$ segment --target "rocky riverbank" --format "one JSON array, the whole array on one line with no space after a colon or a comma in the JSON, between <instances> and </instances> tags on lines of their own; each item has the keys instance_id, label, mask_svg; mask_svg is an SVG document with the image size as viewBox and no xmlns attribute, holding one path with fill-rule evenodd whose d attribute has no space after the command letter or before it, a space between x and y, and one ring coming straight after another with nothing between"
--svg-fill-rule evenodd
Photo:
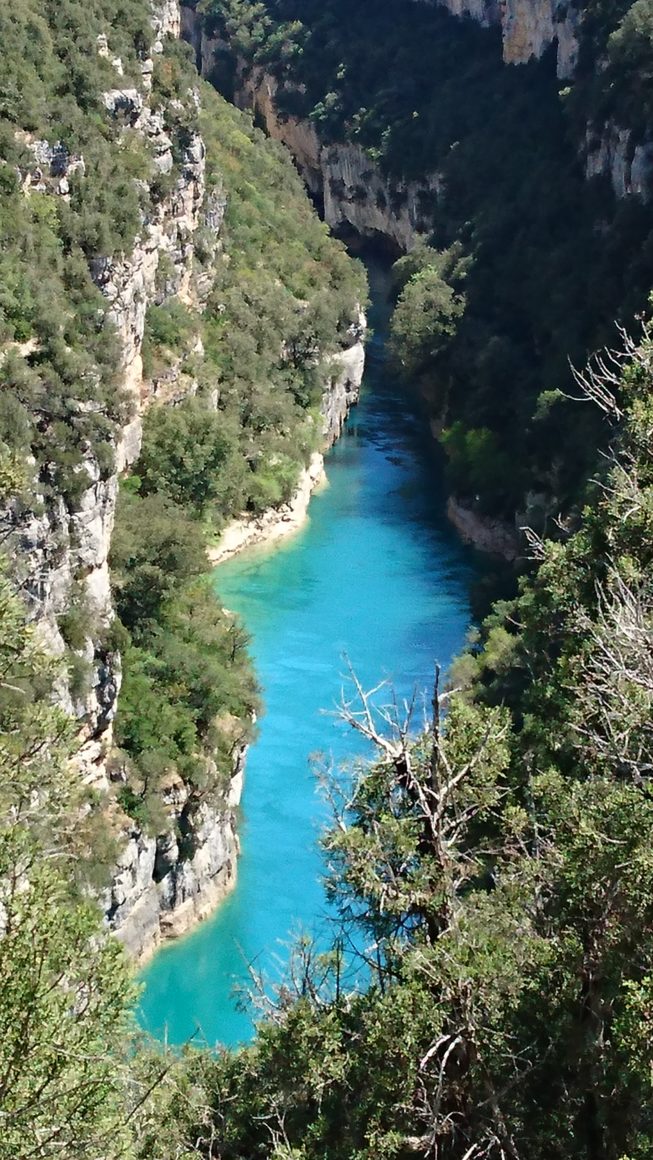
<instances>
[{"instance_id":1,"label":"rocky riverbank","mask_svg":"<svg viewBox=\"0 0 653 1160\"><path fill-rule=\"evenodd\" d=\"M324 466L324 455L320 452L314 452L307 467L303 469L291 498L279 507L270 508L258 516L244 517L234 520L225 528L216 544L208 549L207 555L212 565L218 565L246 548L262 544L271 545L299 530L306 520L311 496L316 489L327 482ZM364 337L367 323L365 317L361 312L354 334L352 346L334 356L332 360L332 372L328 377L322 402L323 436L326 446L330 446L339 436L350 409L358 400L365 364Z\"/></svg>"},{"instance_id":2,"label":"rocky riverbank","mask_svg":"<svg viewBox=\"0 0 653 1160\"><path fill-rule=\"evenodd\" d=\"M290 500L278 508L270 508L261 515L232 521L224 530L215 546L208 549L207 555L212 565L218 565L246 548L263 544L271 545L299 530L307 518L310 499L315 489L326 482L323 454L317 452L312 455L309 465L301 473L297 487Z\"/></svg>"},{"instance_id":3,"label":"rocky riverbank","mask_svg":"<svg viewBox=\"0 0 653 1160\"><path fill-rule=\"evenodd\" d=\"M170 829L155 838L137 825L128 823L123 830L123 843L105 905L110 924L134 961L140 966L149 959L163 941L183 935L209 916L235 885L240 847L238 833L238 809L242 793L247 749L244 745L236 752L233 774L224 800L217 809L208 802L193 802L184 783L178 778L172 778L164 794L165 805L170 812Z\"/></svg>"},{"instance_id":4,"label":"rocky riverbank","mask_svg":"<svg viewBox=\"0 0 653 1160\"><path fill-rule=\"evenodd\" d=\"M463 541L486 553L499 556L509 562L515 561L519 554L519 539L515 528L507 522L480 514L464 504L456 496L449 496L447 503L447 515Z\"/></svg>"}]
</instances>

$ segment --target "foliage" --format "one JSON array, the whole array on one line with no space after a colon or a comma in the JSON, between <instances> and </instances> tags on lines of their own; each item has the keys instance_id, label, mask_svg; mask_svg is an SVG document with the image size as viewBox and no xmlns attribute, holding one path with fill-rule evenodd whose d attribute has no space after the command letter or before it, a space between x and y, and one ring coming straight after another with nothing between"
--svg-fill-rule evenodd
<instances>
[{"instance_id":1,"label":"foliage","mask_svg":"<svg viewBox=\"0 0 653 1160\"><path fill-rule=\"evenodd\" d=\"M392 345L406 375L416 376L437 363L438 356L446 348L447 340L456 333L456 320L464 312L464 302L454 294L452 289L434 266L426 266L409 279L401 293L392 317L391 330Z\"/></svg>"},{"instance_id":2,"label":"foliage","mask_svg":"<svg viewBox=\"0 0 653 1160\"><path fill-rule=\"evenodd\" d=\"M109 35L111 54L121 58L125 85L141 83L140 63L149 50L152 34L147 0L134 3L68 0L45 8L31 0L19 0L0 14L3 70L0 86L0 405L0 437L17 456L36 458L39 489L47 495L57 492L73 503L87 485L88 463L94 458L106 476L113 464L112 438L127 409L116 386L117 349L105 318L106 306L92 279L88 261L129 249L141 225L151 161L135 134L110 117L101 100L103 91L116 87L116 71L110 60L98 52L98 37Z\"/></svg>"},{"instance_id":3,"label":"foliage","mask_svg":"<svg viewBox=\"0 0 653 1160\"><path fill-rule=\"evenodd\" d=\"M126 490L121 491L111 555L112 581L118 614L123 624L137 638L150 633L160 614L163 603L187 581L201 574L205 568L204 540L200 526L188 518L183 510L163 496L151 495L143 498Z\"/></svg>"},{"instance_id":4,"label":"foliage","mask_svg":"<svg viewBox=\"0 0 653 1160\"><path fill-rule=\"evenodd\" d=\"M218 411L225 439L237 433L241 468L232 454L223 474L226 483L231 478L233 488L217 501L218 513L226 517L245 507L256 512L289 498L300 470L322 439L319 411L325 376L321 367L338 348L352 343L351 329L366 298L365 272L328 233L309 203L301 181L285 151L252 126L251 121L205 85L200 123L206 145L209 183L228 200L222 231L225 259L219 262L205 313L204 344L206 353L205 380L218 386ZM218 417L206 420L218 431Z\"/></svg>"},{"instance_id":5,"label":"foliage","mask_svg":"<svg viewBox=\"0 0 653 1160\"><path fill-rule=\"evenodd\" d=\"M650 1102L653 857L653 813L649 794L653 754L651 463L653 333L647 324L639 346L628 339L626 352L597 363L583 376L588 399L598 399L612 424L611 451L600 481L591 487L582 519L560 544L532 540L537 560L516 601L496 608L471 651L453 673L457 692L435 690L432 726L417 736L393 704L386 711L358 685L343 711L345 720L374 744L371 766L335 776L326 785L335 821L324 837L328 890L341 911L342 930L327 954L301 941L275 998L261 996L266 1013L252 1047L217 1058L202 1075L214 1111L207 1116L206 1099L184 1131L214 1157L276 1157L329 1160L423 1157L528 1160L597 1157L646 1159L653 1149L653 1119ZM347 959L363 957L369 984L351 990Z\"/></svg>"},{"instance_id":6,"label":"foliage","mask_svg":"<svg viewBox=\"0 0 653 1160\"><path fill-rule=\"evenodd\" d=\"M477 429L466 429L459 421L442 432L441 438L447 457L447 480L454 493L470 495L480 507L492 505L488 497L500 497L508 491L511 463L508 453L500 447L497 436L487 428Z\"/></svg>"},{"instance_id":7,"label":"foliage","mask_svg":"<svg viewBox=\"0 0 653 1160\"><path fill-rule=\"evenodd\" d=\"M119 799L128 813L153 832L167 824L160 795L176 776L183 779L195 805L206 794L220 795L226 788L236 749L249 737L258 700L248 658L246 633L233 618L221 611L204 573L206 535L243 510L260 511L290 498L302 466L322 436L318 411L325 373L319 364L351 336L347 332L365 293L361 272L318 220L287 156L205 85L200 123L207 149L208 207L227 198L227 211L219 246L209 234L197 245L198 275L210 285L203 315L170 298L148 309L144 350L146 372L155 375L167 364L195 393L171 406L152 405L144 417L142 450L132 478L121 491L111 561L116 607L127 637L122 643L124 672L116 731L125 776ZM175 49L155 79L159 92L180 94L196 76L186 53Z\"/></svg>"},{"instance_id":8,"label":"foliage","mask_svg":"<svg viewBox=\"0 0 653 1160\"><path fill-rule=\"evenodd\" d=\"M229 784L235 749L249 737L258 698L247 651L248 637L237 621L221 610L211 585L206 578L205 538L199 524L162 494L138 495L126 493L121 494L111 559L116 610L126 633L122 648L124 675L115 739L131 762L131 776L120 795L124 809L149 828L166 827L159 793L172 776L181 776L197 799L206 793L221 793Z\"/></svg>"},{"instance_id":9,"label":"foliage","mask_svg":"<svg viewBox=\"0 0 653 1160\"><path fill-rule=\"evenodd\" d=\"M189 400L174 408L155 408L148 417L145 439L138 466L142 495L167 495L175 502L202 516L209 506L220 514L238 511L244 506L245 466L238 452L237 429L219 412Z\"/></svg>"},{"instance_id":10,"label":"foliage","mask_svg":"<svg viewBox=\"0 0 653 1160\"><path fill-rule=\"evenodd\" d=\"M3 567L0 576L0 808L0 905L2 912L0 959L3 983L0 999L0 1156L5 1160L24 1160L36 1154L45 1158L64 1155L77 1160L103 1153L108 1157L123 1155L128 1138L126 1124L129 1108L125 1044L130 1027L129 1007L134 994L119 947L102 935L98 910L76 892L77 861L91 861L83 819L81 789L70 763L73 736L69 720L50 704L50 686L57 673L56 664L42 653Z\"/></svg>"},{"instance_id":11,"label":"foliage","mask_svg":"<svg viewBox=\"0 0 653 1160\"><path fill-rule=\"evenodd\" d=\"M542 496L542 525L576 501L603 433L588 408L547 408L539 403L571 388L569 364L582 365L590 351L614 340L613 320L629 321L644 306L650 283L651 222L649 210L635 198L615 200L608 178L587 183L578 159L587 145L598 148L607 117L634 131L629 148L650 138L648 0L610 4L591 0L581 6L581 58L578 75L561 99L552 53L518 68L503 67L498 32L450 16L439 5L363 0L354 6L342 0L267 0L258 4L204 0L207 26L230 43L239 63L239 89L265 69L277 85L275 103L280 117L294 116L314 124L321 142L357 142L388 180L388 213L402 205L403 182L433 176L439 192L424 201L425 244L401 260L399 308L395 324L396 345L410 375L417 374L438 424L489 431L501 457L510 456L511 472L485 480L484 509L510 518L527 507L529 493ZM453 248L463 267L443 273L449 292L423 270L423 262ZM233 84L222 49L216 54L214 76L227 92ZM459 475L462 494L476 494L472 477ZM405 286L411 262L418 280Z\"/></svg>"}]
</instances>

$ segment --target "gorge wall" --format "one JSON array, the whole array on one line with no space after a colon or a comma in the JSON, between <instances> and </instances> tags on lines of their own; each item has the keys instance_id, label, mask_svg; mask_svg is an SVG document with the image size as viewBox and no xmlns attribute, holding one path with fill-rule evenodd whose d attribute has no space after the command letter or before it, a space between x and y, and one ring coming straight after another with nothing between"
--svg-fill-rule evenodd
<instances>
[{"instance_id":1,"label":"gorge wall","mask_svg":"<svg viewBox=\"0 0 653 1160\"><path fill-rule=\"evenodd\" d=\"M452 519L479 543L513 555L516 527L550 527L576 486L558 449L566 436L543 433L549 404L558 390L567 391L570 361L579 366L592 348L611 341L615 319L631 319L642 306L648 289L639 252L648 252L648 205L653 187L653 147L642 116L628 115L630 73L613 42L621 14L613 11L597 31L596 14L579 5L555 5L534 0L502 4L396 2L373 18L373 5L362 4L349 18L345 3L296 5L269 0L250 12L237 5L185 2L181 27L203 73L287 147L330 228L383 242L395 256L412 252L421 238L436 250L460 255L453 289L466 304L454 341L435 345L419 371L433 424L458 433L460 470L452 473ZM484 442L494 450L479 466L474 448ZM586 446L599 437L589 429L578 440ZM518 448L519 471L508 468Z\"/></svg>"},{"instance_id":2,"label":"gorge wall","mask_svg":"<svg viewBox=\"0 0 653 1160\"><path fill-rule=\"evenodd\" d=\"M196 394L204 356L199 322L213 288L222 248L221 230L228 199L220 179L207 180L207 147L194 122L201 98L197 86L181 97L153 92L153 76L170 40L180 36L181 15L177 0L164 0L153 7L151 50L140 58L138 76L125 79L122 61L111 52L111 28L97 36L96 52L115 72L115 86L102 93L104 113L119 141L151 157L151 179L143 191L148 207L132 249L109 258L95 257L90 260L91 275L106 304L106 320L117 341L122 418L113 431L101 460L90 443L74 470L76 487L66 494L42 486L27 503L19 497L6 504L0 516L4 540L39 641L47 651L62 660L56 687L56 702L76 724L75 759L79 774L119 852L104 903L108 923L137 960L148 955L162 938L177 935L202 918L216 905L234 881L238 850L237 813L243 779L247 745L234 744L230 782L218 797L199 794L172 769L159 795L166 823L153 832L118 804L126 776L125 756L115 752L113 733L122 680L120 646L112 639L115 615L108 564L120 477L134 465L140 453L144 412L152 405L175 405ZM27 154L19 172L23 198L70 202L71 181L93 182L95 176L82 155L71 155L61 143L21 135ZM325 444L337 438L349 406L356 399L362 373L364 321L355 316L342 344L335 340L323 378L322 425ZM189 357L176 359L163 371L144 373L143 352L148 309L180 302L199 323L188 341ZM10 343L0 357L24 358L26 365L39 354L37 342ZM79 616L74 641L67 626L73 610ZM201 236L202 260L195 256Z\"/></svg>"},{"instance_id":3,"label":"gorge wall","mask_svg":"<svg viewBox=\"0 0 653 1160\"><path fill-rule=\"evenodd\" d=\"M439 0L455 16L467 16L486 27L499 26L501 31L503 59L507 65L520 65L534 59L539 60L552 48L555 53L557 78L573 82L579 60L584 12L582 4L557 3L552 0L503 0L499 3L487 0ZM609 177L617 197L636 196L645 200L651 196L653 185L653 145L649 140L641 141L631 126L618 123L610 117L607 121L598 120L588 124L586 134L579 147L588 178L603 176Z\"/></svg>"},{"instance_id":4,"label":"gorge wall","mask_svg":"<svg viewBox=\"0 0 653 1160\"><path fill-rule=\"evenodd\" d=\"M114 468L107 473L89 451L83 465L84 485L75 502L42 497L42 514L23 512L17 504L2 514L12 557L19 563L19 578L40 638L49 652L63 658L68 652L60 624L74 601L83 603L90 616L86 637L73 651L86 670L80 689L62 667L56 700L75 721L79 732L75 762L86 785L110 802L105 820L122 850L106 903L108 923L138 957L155 946L172 915L185 915L176 928L199 917L219 897L233 876L237 846L234 810L239 798L244 754L238 753L232 783L223 810L196 809L179 779L171 783L165 799L171 829L153 838L121 810L110 794L113 782L120 781L120 767L111 762L113 725L121 684L120 652L99 641L108 634L114 617L108 561L120 475L139 457L143 411L154 398L156 386L143 377L142 350L147 306L178 296L199 308L207 287L195 278L193 240L200 226L218 235L225 206L224 199L206 193L204 143L196 132L184 144L173 188L146 220L130 254L92 261L92 275L108 304L107 322L115 327L120 351L120 385L128 400L128 419L113 438ZM109 90L103 95L107 112L140 138L152 153L155 173L165 176L173 171L173 149L178 147L164 127L164 110L151 102L153 58L143 60L140 86ZM154 12L153 54L162 54L165 37L179 35L179 6L167 0ZM67 184L37 175L44 189L36 191L33 173L23 173L27 196L67 197ZM183 855L176 837L181 825L188 839ZM39 141L36 159L43 170L44 144ZM166 275L163 284L157 276L165 258ZM193 390L192 382L180 383L182 394ZM50 148L50 171L55 170L55 152ZM107 51L105 39L98 42L98 54Z\"/></svg>"},{"instance_id":5,"label":"gorge wall","mask_svg":"<svg viewBox=\"0 0 653 1160\"><path fill-rule=\"evenodd\" d=\"M442 189L442 176L436 170L414 181L393 180L363 147L351 142L323 142L315 123L280 111L277 99L279 81L268 69L239 61L234 99L241 107L254 109L270 136L282 141L291 152L310 191L321 199L325 221L336 230L344 225L365 236L385 237L402 252L410 248L418 234L429 231L432 207ZM574 83L582 37L583 8L577 4L557 4L550 0L441 0L441 6L457 18L468 18L486 28L500 28L504 63L516 66L540 59L551 50L555 53L557 78ZM578 151L588 178L608 177L618 199L632 195L647 201L653 187L653 143L611 117L588 120L584 135L578 140ZM229 49L223 38L205 30L206 20L198 14L196 0L188 0L182 7L182 35L194 46L199 70L210 79L214 75L216 54ZM408 0L415 4L429 3L433 0Z\"/></svg>"},{"instance_id":6,"label":"gorge wall","mask_svg":"<svg viewBox=\"0 0 653 1160\"><path fill-rule=\"evenodd\" d=\"M354 143L323 144L314 123L279 113L276 100L279 81L263 68L249 68L240 60L238 67L234 99L239 108L251 109L270 137L281 142L290 152L309 191L318 201L324 221L335 231L350 229L360 236L388 242L396 254L411 250L417 236L430 230L429 211L440 187L438 174L432 174L419 181L396 181L384 174L363 148ZM194 48L198 67L209 80L213 79L215 54L226 46L223 40L206 32L202 18L192 1L182 5L182 35Z\"/></svg>"}]
</instances>

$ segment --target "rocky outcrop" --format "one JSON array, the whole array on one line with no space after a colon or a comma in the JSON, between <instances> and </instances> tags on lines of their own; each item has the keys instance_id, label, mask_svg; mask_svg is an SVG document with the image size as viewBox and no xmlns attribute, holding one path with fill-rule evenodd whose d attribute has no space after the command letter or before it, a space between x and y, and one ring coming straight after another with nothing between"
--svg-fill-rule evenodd
<instances>
[{"instance_id":1,"label":"rocky outcrop","mask_svg":"<svg viewBox=\"0 0 653 1160\"><path fill-rule=\"evenodd\" d=\"M333 355L330 361L330 372L327 376L321 410L323 425L323 435L327 446L332 445L341 434L345 420L351 407L358 401L365 363L365 350L364 343L367 324L365 316L361 312L357 322L350 327L348 333L350 345Z\"/></svg>"},{"instance_id":2,"label":"rocky outcrop","mask_svg":"<svg viewBox=\"0 0 653 1160\"><path fill-rule=\"evenodd\" d=\"M104 477L91 453L85 459L79 472L85 484L73 505L61 496L47 500L42 496L41 511L24 512L17 501L0 514L3 538L14 562L14 574L27 603L39 640L52 655L62 657L68 653L62 629L62 618L72 612L89 624L85 641L76 643L70 670L64 668L56 688L58 702L79 724L79 741L76 760L85 781L98 788L107 788L105 761L120 683L120 658L105 642L113 615L108 570L108 553L113 525L117 487L116 475Z\"/></svg>"},{"instance_id":3,"label":"rocky outcrop","mask_svg":"<svg viewBox=\"0 0 653 1160\"><path fill-rule=\"evenodd\" d=\"M390 240L401 253L411 249L420 233L430 233L434 203L441 189L441 183L438 175L428 175L421 181L394 180L385 175L360 146L355 144L339 144L325 147L320 151L321 189L324 201L324 219L336 231L344 226L352 228L360 236L384 238Z\"/></svg>"},{"instance_id":4,"label":"rocky outcrop","mask_svg":"<svg viewBox=\"0 0 653 1160\"><path fill-rule=\"evenodd\" d=\"M33 623L46 648L64 661L55 694L78 728L76 761L81 778L99 794L108 830L118 838L119 856L106 901L107 922L137 960L145 957L164 939L181 933L210 913L235 880L238 845L236 822L246 753L235 741L233 768L223 792L204 799L176 775L162 788L162 815L153 833L126 814L117 802L130 803L120 790L127 774L112 749L112 728L121 682L120 656L111 644L112 605L108 561L120 475L135 461L140 451L143 412L152 402L174 404L198 389L192 370L204 356L199 319L214 282L227 197L219 183L207 190L205 148L195 124L199 96L191 91L183 101L153 99L154 59L168 36L180 35L180 12L177 0L165 0L154 7L152 55L140 61L141 82L123 81L123 63L111 54L109 35L97 37L97 52L112 64L117 80L103 95L102 104L114 138L140 136L153 171L148 188L143 182L142 223L130 252L93 260L90 272L106 303L106 317L116 333L119 351L118 386L126 400L127 420L115 429L102 464L88 447L65 496L56 491L47 464L40 467L43 483L30 512L17 500L0 514L0 533L13 554ZM362 374L364 318L351 325L342 348L326 364L322 415L325 443L337 439L349 406L357 397ZM83 159L61 145L23 135L25 163L19 174L24 196L69 196L70 180L94 180ZM198 314L198 334L189 336L187 352L144 378L142 351L148 306L162 305L174 297ZM38 352L33 341L8 344L13 354L27 359ZM311 495L312 467L298 489ZM198 235L201 239L201 262L194 257Z\"/></svg>"},{"instance_id":5,"label":"rocky outcrop","mask_svg":"<svg viewBox=\"0 0 653 1160\"><path fill-rule=\"evenodd\" d=\"M32 193L46 193L57 194L68 200L70 192L70 178L76 174L83 178L87 172L83 155L71 153L63 142L57 141L51 144L47 140L37 139L25 132L17 132L15 136L18 142L24 145L35 161L27 168L21 167L19 171L22 190L25 195Z\"/></svg>"},{"instance_id":6,"label":"rocky outcrop","mask_svg":"<svg viewBox=\"0 0 653 1160\"><path fill-rule=\"evenodd\" d=\"M205 150L200 134L193 133L183 155L179 176L172 191L144 223L144 228L130 255L116 259L98 259L93 265L93 276L109 305L108 317L117 330L121 346L123 388L132 399L135 418L124 428L119 442L117 467L119 472L135 460L140 450L142 412L149 399L150 387L144 380L141 353L148 305L175 296L193 303L195 291L193 284L194 265L193 240L199 225L205 200ZM155 164L159 172L166 174L172 169L172 141L165 131L163 113L146 108L139 116L137 127L152 149ZM163 256L167 257L165 284L157 289L157 276ZM216 215L212 204L205 213L212 213L215 233L219 228L223 217Z\"/></svg>"},{"instance_id":7,"label":"rocky outcrop","mask_svg":"<svg viewBox=\"0 0 653 1160\"><path fill-rule=\"evenodd\" d=\"M153 7L152 23L155 37L153 48L154 53L161 53L163 46L163 41L166 35L178 40L181 30L181 13L179 0L155 0Z\"/></svg>"},{"instance_id":8,"label":"rocky outcrop","mask_svg":"<svg viewBox=\"0 0 653 1160\"><path fill-rule=\"evenodd\" d=\"M288 148L309 190L323 205L323 218L334 231L353 229L359 236L386 240L398 254L411 249L420 233L430 233L434 201L442 185L437 174L429 175L419 181L409 182L387 176L360 146L353 144L322 145L312 124L294 117L280 115L276 103L277 83L275 78L255 68L247 76L242 69L235 100L240 107L252 109L270 137L280 141ZM194 45L205 74L211 76L213 54L220 43L204 36L193 8L184 8L184 32Z\"/></svg>"},{"instance_id":9,"label":"rocky outcrop","mask_svg":"<svg viewBox=\"0 0 653 1160\"><path fill-rule=\"evenodd\" d=\"M175 777L164 790L163 801L169 815L169 827L157 837L151 836L136 824L124 818L122 828L122 846L105 907L109 923L132 957L141 963L152 954L163 940L180 936L208 916L224 898L235 882L239 849L237 826L239 805L242 792L246 749L241 746L235 757L233 775L223 801L217 805L192 798L184 782Z\"/></svg>"},{"instance_id":10,"label":"rocky outcrop","mask_svg":"<svg viewBox=\"0 0 653 1160\"><path fill-rule=\"evenodd\" d=\"M463 541L487 553L497 555L510 562L516 560L519 554L519 537L514 527L504 521L484 515L475 511L456 497L450 496L447 503L447 515Z\"/></svg>"},{"instance_id":11,"label":"rocky outcrop","mask_svg":"<svg viewBox=\"0 0 653 1160\"><path fill-rule=\"evenodd\" d=\"M361 236L388 240L400 253L411 249L418 235L430 231L434 198L438 195L440 184L438 175L430 175L417 182L396 180L385 175L360 146L353 144L322 145L312 124L292 117L281 117L275 103L278 82L270 75L255 69L242 82L237 94L237 104L252 108L270 136L282 142L290 151L310 191L322 199L324 220L335 231L347 226Z\"/></svg>"},{"instance_id":12,"label":"rocky outcrop","mask_svg":"<svg viewBox=\"0 0 653 1160\"><path fill-rule=\"evenodd\" d=\"M59 703L79 724L80 742L77 759L83 778L98 788L108 786L105 760L111 744L111 727L120 685L120 658L104 643L113 617L108 565L119 473L136 458L140 449L142 412L149 391L143 382L141 352L147 306L175 294L189 301L193 295L193 237L201 220L205 200L204 147L198 133L192 133L185 147L171 191L146 217L130 254L94 261L91 272L108 305L107 320L114 325L119 340L121 388L131 401L131 418L113 437L114 468L100 465L89 448L76 472L79 482L70 496L37 494L41 511L25 512L17 502L0 515L38 634L54 656L70 655L71 675L59 681L57 691ZM159 172L168 173L173 169L172 142L165 130L163 110L150 108L147 84L142 89L111 90L103 96L107 113L141 134ZM24 195L68 195L70 176L91 181L83 157L71 154L59 141L52 144L23 135L21 139L35 160L20 178ZM62 624L73 608L86 627L84 641L67 650ZM155 19L161 35L179 27L178 5L165 4ZM213 200L205 209L217 230L221 221ZM157 284L158 267L165 254L167 274L163 288ZM34 348L26 344L23 356L30 357ZM103 52L106 38L100 39L98 51Z\"/></svg>"},{"instance_id":13,"label":"rocky outcrop","mask_svg":"<svg viewBox=\"0 0 653 1160\"><path fill-rule=\"evenodd\" d=\"M553 0L505 0L500 9L504 62L511 64L524 63L532 58L539 59L552 44L556 43L557 59L557 74L560 79L571 77L575 67L578 51L577 35L578 14L572 4L561 4Z\"/></svg>"},{"instance_id":14,"label":"rocky outcrop","mask_svg":"<svg viewBox=\"0 0 653 1160\"><path fill-rule=\"evenodd\" d=\"M575 68L578 54L578 34L579 13L572 3L560 3L555 0L450 0L438 0L442 5L456 17L467 16L487 27L498 24L501 29L504 62L511 64L522 64L532 59L540 59L552 44L556 45L557 77L563 79L571 77Z\"/></svg>"},{"instance_id":15,"label":"rocky outcrop","mask_svg":"<svg viewBox=\"0 0 653 1160\"><path fill-rule=\"evenodd\" d=\"M154 838L125 815L115 802L115 771L109 771L113 723L121 681L120 656L110 645L113 616L108 560L120 473L136 459L140 450L142 413L154 395L178 398L194 384L175 367L175 382L149 383L143 379L142 348L147 308L175 296L199 311L212 285L212 261L227 202L219 186L206 193L204 141L183 116L184 132L174 141L168 115L187 112L171 100L167 111L152 101L153 60L141 61L142 83L108 90L103 97L103 106L117 133L139 134L153 162L154 180L159 174L169 181L164 193L146 197L141 230L130 252L92 262L91 273L107 304L106 316L117 336L120 356L119 385L127 399L129 418L112 436L113 463L99 463L90 447L75 472L78 483L64 495L56 492L47 478L30 512L17 500L0 513L0 532L16 563L17 576L38 636L49 652L65 660L55 690L58 703L75 721L79 732L75 760L82 779L105 798L107 827L119 836L120 855L107 901L107 921L137 958L151 951L163 936L181 932L211 910L234 879L237 850L236 813L243 773L244 749L235 752L233 776L223 800L197 801L179 778L166 787L162 804L168 815L166 830ZM22 135L27 160L20 177L24 196L68 196L70 179L93 180L82 156L73 155L59 142L52 143ZM179 34L180 14L177 0L166 0L154 8L152 53L161 53L165 36ZM108 36L98 37L97 52L111 61L118 77L122 75L122 62L111 58ZM204 262L196 271L193 241L202 229ZM34 343L11 344L12 351L28 359L35 352ZM191 93L186 100L192 116L198 95Z\"/></svg>"},{"instance_id":16,"label":"rocky outcrop","mask_svg":"<svg viewBox=\"0 0 653 1160\"><path fill-rule=\"evenodd\" d=\"M600 176L609 178L616 197L622 198L633 195L644 201L650 200L653 189L653 143L636 143L632 131L618 126L611 121L597 130L587 130L585 149L585 171L588 178Z\"/></svg>"}]
</instances>

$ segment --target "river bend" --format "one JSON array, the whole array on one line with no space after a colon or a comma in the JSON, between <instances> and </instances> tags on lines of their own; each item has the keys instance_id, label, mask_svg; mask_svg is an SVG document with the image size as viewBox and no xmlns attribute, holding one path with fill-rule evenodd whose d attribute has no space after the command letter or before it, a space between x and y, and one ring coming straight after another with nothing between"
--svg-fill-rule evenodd
<instances>
[{"instance_id":1,"label":"river bend","mask_svg":"<svg viewBox=\"0 0 653 1160\"><path fill-rule=\"evenodd\" d=\"M370 343L361 403L351 414L343 438L327 457L328 486L313 497L306 527L280 547L251 549L215 570L220 601L240 614L252 635L252 650L267 709L248 757L241 829L242 849L236 889L215 915L187 938L163 948L144 972L140 1016L143 1026L177 1044L198 1032L205 1041L233 1045L252 1036L251 1017L237 1006L232 989L247 980L247 963L273 975L293 931L323 927L327 917L316 841L322 817L309 760L319 752L340 763L356 749L356 737L327 712L338 703L347 656L365 687L387 676L400 696L429 693L436 659L445 666L462 646L469 621L469 590L475 568L474 556L458 542L445 517L439 459L416 403L395 380L383 363L386 313L382 271L371 264L373 337Z\"/></svg>"}]
</instances>

